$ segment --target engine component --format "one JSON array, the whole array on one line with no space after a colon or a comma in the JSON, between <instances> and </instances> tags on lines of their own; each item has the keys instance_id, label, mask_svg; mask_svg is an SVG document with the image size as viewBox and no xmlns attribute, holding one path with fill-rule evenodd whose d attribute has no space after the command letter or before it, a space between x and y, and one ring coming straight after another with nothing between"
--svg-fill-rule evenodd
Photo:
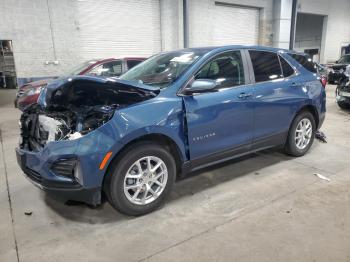
<instances>
[{"instance_id":1,"label":"engine component","mask_svg":"<svg viewBox=\"0 0 350 262\"><path fill-rule=\"evenodd\" d=\"M77 139L103 125L111 119L116 109L146 100L154 97L158 94L159 90L147 90L113 80L101 82L101 79L83 79L79 78L73 81L68 80L57 86L46 87L42 94L44 101L34 104L25 109L21 117L20 123L21 133L21 140L20 147L30 151L39 151L48 143L53 141Z\"/></svg>"}]
</instances>

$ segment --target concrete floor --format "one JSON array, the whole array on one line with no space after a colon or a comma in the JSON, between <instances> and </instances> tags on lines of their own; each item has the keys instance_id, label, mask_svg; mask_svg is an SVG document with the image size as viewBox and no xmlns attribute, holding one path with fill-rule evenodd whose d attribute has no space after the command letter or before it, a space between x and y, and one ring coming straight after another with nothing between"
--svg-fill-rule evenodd
<instances>
[{"instance_id":1,"label":"concrete floor","mask_svg":"<svg viewBox=\"0 0 350 262\"><path fill-rule=\"evenodd\" d=\"M334 86L328 86L328 109L327 118L322 129L328 136L329 141L326 145L316 141L308 154L300 158L292 158L273 150L249 156L201 171L177 183L170 198L164 207L154 213L138 218L127 217L118 213L107 202L95 210L84 205L68 206L52 199L28 182L22 175L16 162L14 150L18 140L18 123L19 111L12 107L12 102L0 108L0 125L2 141L0 153L0 261L182 261L338 261L350 262L350 167L349 163L350 141L350 113L340 110L334 102ZM7 101L3 96L13 96L13 92L0 91L1 101ZM312 174L316 172L330 178L332 181L325 181ZM29 217L25 212L33 212Z\"/></svg>"}]
</instances>

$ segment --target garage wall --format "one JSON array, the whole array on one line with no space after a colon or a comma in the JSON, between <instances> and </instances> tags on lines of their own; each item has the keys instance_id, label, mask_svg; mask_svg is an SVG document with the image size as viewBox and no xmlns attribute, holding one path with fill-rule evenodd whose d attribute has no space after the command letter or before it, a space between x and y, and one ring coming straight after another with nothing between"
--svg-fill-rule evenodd
<instances>
[{"instance_id":1,"label":"garage wall","mask_svg":"<svg viewBox=\"0 0 350 262\"><path fill-rule=\"evenodd\" d=\"M182 48L183 46L183 5L182 0L160 0L160 4L161 28L161 46L163 51L167 51Z\"/></svg>"},{"instance_id":2,"label":"garage wall","mask_svg":"<svg viewBox=\"0 0 350 262\"><path fill-rule=\"evenodd\" d=\"M340 55L341 49L341 44L350 44L350 18L349 14L350 6L350 1L346 0L339 0L335 1L323 0L314 1L310 0L299 0L298 11L301 12L306 13L323 15L327 16L323 35L324 39L322 40L323 44L322 51L320 59L322 63L332 62L338 59Z\"/></svg>"},{"instance_id":3,"label":"garage wall","mask_svg":"<svg viewBox=\"0 0 350 262\"><path fill-rule=\"evenodd\" d=\"M17 74L18 78L33 77L37 77L53 75L57 75L64 68L71 66L78 59L74 46L77 40L74 22L74 11L71 7L71 0L62 0L58 1L52 0L20 0L0 0L0 39L13 40L14 55ZM59 59L61 65L45 65L46 61L53 61Z\"/></svg>"},{"instance_id":4,"label":"garage wall","mask_svg":"<svg viewBox=\"0 0 350 262\"><path fill-rule=\"evenodd\" d=\"M160 9L159 0L149 0L145 1L135 0L104 0L103 4L99 1L93 0L75 1L77 14L76 19L79 30L79 38L81 50L79 50L84 60L95 58L115 57L126 56L146 56L159 52L161 48Z\"/></svg>"},{"instance_id":5,"label":"garage wall","mask_svg":"<svg viewBox=\"0 0 350 262\"><path fill-rule=\"evenodd\" d=\"M217 21L215 18L215 0L189 0L189 42L190 46L211 46L217 44L214 40L215 28ZM259 32L258 43L265 45L272 45L272 22L273 4L273 0L249 0L245 1L233 0L218 1L221 3L236 5L236 7L243 6L254 7L260 9L259 26ZM245 23L249 23L252 21L245 21ZM230 25L226 24L225 26L229 27Z\"/></svg>"},{"instance_id":6,"label":"garage wall","mask_svg":"<svg viewBox=\"0 0 350 262\"><path fill-rule=\"evenodd\" d=\"M163 8L161 9L160 0L105 0L102 5L100 1L92 0L20 0L0 0L0 40L13 40L14 53L17 75L20 83L50 76L56 76L60 75L79 63L90 58L96 58L126 56L149 56L160 51L162 47L162 31L165 39L163 49L172 49L177 48L182 40L181 36L182 32L177 18L178 12L183 12L175 2L183 2L179 0L164 0ZM164 24L161 30L161 11L165 13L163 20ZM177 30L176 34L172 33Z\"/></svg>"},{"instance_id":7,"label":"garage wall","mask_svg":"<svg viewBox=\"0 0 350 262\"><path fill-rule=\"evenodd\" d=\"M306 48L321 48L322 33L324 16L315 15L303 14L299 13L297 19L296 29L295 42L295 49L300 49L302 50Z\"/></svg>"}]
</instances>

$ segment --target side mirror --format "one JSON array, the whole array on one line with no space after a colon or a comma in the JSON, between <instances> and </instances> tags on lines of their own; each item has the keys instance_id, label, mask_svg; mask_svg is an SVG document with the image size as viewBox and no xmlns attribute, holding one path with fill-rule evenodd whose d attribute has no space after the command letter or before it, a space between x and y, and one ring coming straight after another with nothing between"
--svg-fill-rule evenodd
<instances>
[{"instance_id":1,"label":"side mirror","mask_svg":"<svg viewBox=\"0 0 350 262\"><path fill-rule=\"evenodd\" d=\"M184 89L184 93L186 94L203 93L212 91L217 87L217 83L216 80L206 79L197 79L199 80L194 80L191 85L190 85Z\"/></svg>"},{"instance_id":2,"label":"side mirror","mask_svg":"<svg viewBox=\"0 0 350 262\"><path fill-rule=\"evenodd\" d=\"M336 60L335 63L337 64L339 61L340 60Z\"/></svg>"}]
</instances>

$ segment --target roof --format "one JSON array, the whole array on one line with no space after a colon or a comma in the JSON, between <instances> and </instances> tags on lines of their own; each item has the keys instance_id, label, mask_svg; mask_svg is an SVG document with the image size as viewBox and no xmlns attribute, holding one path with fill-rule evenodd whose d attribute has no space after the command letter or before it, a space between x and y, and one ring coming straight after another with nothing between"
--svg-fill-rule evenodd
<instances>
[{"instance_id":1,"label":"roof","mask_svg":"<svg viewBox=\"0 0 350 262\"><path fill-rule=\"evenodd\" d=\"M272 51L276 52L279 51L289 52L291 51L286 49L280 48L270 47L266 46L252 45L228 45L224 46L220 46L200 47L196 47L183 49L177 50L175 51L200 52L207 53L213 51L221 51L233 49L255 49L259 50Z\"/></svg>"}]
</instances>

